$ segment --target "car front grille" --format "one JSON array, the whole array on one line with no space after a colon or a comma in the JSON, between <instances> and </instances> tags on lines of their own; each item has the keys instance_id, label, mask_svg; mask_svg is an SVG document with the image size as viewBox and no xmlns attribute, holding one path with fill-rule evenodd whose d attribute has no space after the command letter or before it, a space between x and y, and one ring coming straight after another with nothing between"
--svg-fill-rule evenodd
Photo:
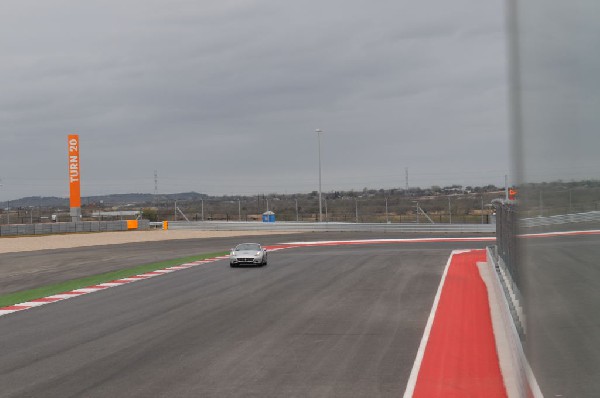
<instances>
[{"instance_id":1,"label":"car front grille","mask_svg":"<svg viewBox=\"0 0 600 398\"><path fill-rule=\"evenodd\" d=\"M238 261L241 262L253 262L254 260L254 258L238 258Z\"/></svg>"}]
</instances>

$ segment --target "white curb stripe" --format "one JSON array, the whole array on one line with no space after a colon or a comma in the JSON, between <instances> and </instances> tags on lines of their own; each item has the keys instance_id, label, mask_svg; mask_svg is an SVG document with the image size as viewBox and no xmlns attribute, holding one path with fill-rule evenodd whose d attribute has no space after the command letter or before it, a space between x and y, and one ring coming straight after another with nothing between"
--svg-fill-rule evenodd
<instances>
[{"instance_id":1,"label":"white curb stripe","mask_svg":"<svg viewBox=\"0 0 600 398\"><path fill-rule=\"evenodd\" d=\"M199 265L211 263L230 256L222 256L198 261L148 272L141 274L108 282L101 283L88 287L81 288L70 291L36 299L41 301L34 301L15 304L5 307L11 309L0 309L0 316L22 311L32 308L41 306L55 302L57 302L95 292L109 289L115 287L128 284L137 281L146 280L153 277L159 276L180 270L187 269Z\"/></svg>"}]
</instances>

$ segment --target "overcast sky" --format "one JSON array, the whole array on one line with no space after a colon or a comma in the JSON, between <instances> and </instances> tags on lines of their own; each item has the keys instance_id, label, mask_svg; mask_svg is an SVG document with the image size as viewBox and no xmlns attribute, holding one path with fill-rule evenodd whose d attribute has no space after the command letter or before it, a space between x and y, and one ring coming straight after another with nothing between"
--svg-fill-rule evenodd
<instances>
[{"instance_id":1,"label":"overcast sky","mask_svg":"<svg viewBox=\"0 0 600 398\"><path fill-rule=\"evenodd\" d=\"M42 195L68 196L67 163L67 134L80 134L81 147L82 196L102 194L154 191L154 169L158 172L159 193L191 191L212 194L294 193L318 190L318 164L316 127L322 129L322 162L323 190L405 187L405 167L409 168L409 186L503 184L508 167L507 69L503 2L499 0L409 1L308 0L297 2L276 0L160 1L145 0L91 1L67 0L2 0L0 10L0 200Z\"/></svg>"},{"instance_id":2,"label":"overcast sky","mask_svg":"<svg viewBox=\"0 0 600 398\"><path fill-rule=\"evenodd\" d=\"M523 139L518 141L522 153L523 181L600 179L600 80L598 76L600 69L600 53L595 50L600 40L600 25L597 18L600 14L600 2L596 0L529 0L519 2L519 48Z\"/></svg>"}]
</instances>

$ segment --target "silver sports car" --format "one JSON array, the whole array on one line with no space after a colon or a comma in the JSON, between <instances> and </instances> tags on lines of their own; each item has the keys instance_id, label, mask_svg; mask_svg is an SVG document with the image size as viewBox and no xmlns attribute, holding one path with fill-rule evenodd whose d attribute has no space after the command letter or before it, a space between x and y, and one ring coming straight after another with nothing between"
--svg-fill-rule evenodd
<instances>
[{"instance_id":1,"label":"silver sports car","mask_svg":"<svg viewBox=\"0 0 600 398\"><path fill-rule=\"evenodd\" d=\"M235 267L239 265L267 265L267 250L257 243L241 243L231 250L230 257L230 266Z\"/></svg>"}]
</instances>

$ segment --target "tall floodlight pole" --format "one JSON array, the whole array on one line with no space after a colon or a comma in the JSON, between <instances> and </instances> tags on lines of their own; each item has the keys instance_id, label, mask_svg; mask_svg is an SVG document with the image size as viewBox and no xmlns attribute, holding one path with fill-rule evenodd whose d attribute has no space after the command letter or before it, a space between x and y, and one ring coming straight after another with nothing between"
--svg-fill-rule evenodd
<instances>
[{"instance_id":1,"label":"tall floodlight pole","mask_svg":"<svg viewBox=\"0 0 600 398\"><path fill-rule=\"evenodd\" d=\"M481 224L484 224L484 196L482 192L481 199Z\"/></svg>"},{"instance_id":2,"label":"tall floodlight pole","mask_svg":"<svg viewBox=\"0 0 600 398\"><path fill-rule=\"evenodd\" d=\"M299 221L298 206L298 201L296 197L295 202L296 215L296 219L297 223Z\"/></svg>"},{"instance_id":3,"label":"tall floodlight pole","mask_svg":"<svg viewBox=\"0 0 600 398\"><path fill-rule=\"evenodd\" d=\"M322 222L322 188L321 167L321 133L323 133L324 132L320 129L316 129L315 132L317 133L318 141L318 145L319 177L319 222Z\"/></svg>"},{"instance_id":4,"label":"tall floodlight pole","mask_svg":"<svg viewBox=\"0 0 600 398\"><path fill-rule=\"evenodd\" d=\"M385 205L386 219L386 223L389 224L388 207L388 199L386 195L385 200Z\"/></svg>"}]
</instances>

